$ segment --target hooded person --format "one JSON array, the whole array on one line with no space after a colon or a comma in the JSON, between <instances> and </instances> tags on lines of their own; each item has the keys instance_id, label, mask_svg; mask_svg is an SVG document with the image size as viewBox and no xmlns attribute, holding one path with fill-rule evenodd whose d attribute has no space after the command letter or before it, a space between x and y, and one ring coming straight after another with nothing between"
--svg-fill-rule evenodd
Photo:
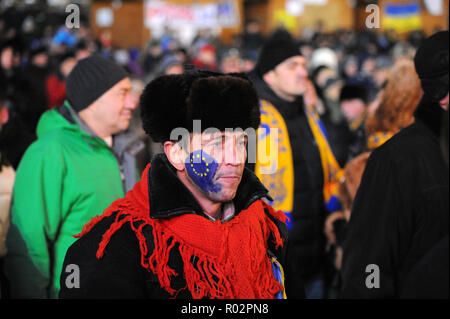
<instances>
[{"instance_id":1,"label":"hooded person","mask_svg":"<svg viewBox=\"0 0 450 319\"><path fill-rule=\"evenodd\" d=\"M207 71L189 70L185 74L160 76L147 85L141 97L140 105L144 131L155 141L162 143L164 152L154 156L134 188L85 226L77 241L68 250L64 265L79 264L81 276L78 289L71 289L70 273L62 274L60 298L284 298L282 268L285 243L285 216L268 205L265 198L270 198L267 190L253 173L245 167L247 139L252 140L250 133L258 127L260 120L258 98L250 82L241 74L224 75Z\"/></svg>"},{"instance_id":2,"label":"hooded person","mask_svg":"<svg viewBox=\"0 0 450 319\"><path fill-rule=\"evenodd\" d=\"M54 298L58 296L60 274L63 270L62 265L67 248L76 240L71 235L80 231L85 222L95 215L98 211L106 208L115 199L124 195L127 183L136 181L136 171L127 172L124 152L127 147L117 148L119 133L128 128L131 112L136 106L130 95L131 84L126 72L112 61L97 56L93 56L79 61L67 78L67 99L62 106L45 112L40 119L37 130L38 139L26 151L17 170L11 206L11 222L6 241L8 252L5 259L5 273L11 288L10 294L12 298Z\"/></svg>"},{"instance_id":3,"label":"hooded person","mask_svg":"<svg viewBox=\"0 0 450 319\"><path fill-rule=\"evenodd\" d=\"M343 285L342 298L449 298L449 240L448 236L449 224L449 200L448 193L449 177L448 166L440 148L441 134L441 124L448 108L449 98L449 64L449 31L441 31L436 33L423 41L414 58L415 67L424 93L414 113L415 122L403 129L371 153L364 171L361 182L354 201L343 250L342 275Z\"/></svg>"},{"instance_id":4,"label":"hooded person","mask_svg":"<svg viewBox=\"0 0 450 319\"><path fill-rule=\"evenodd\" d=\"M339 98L341 111L345 118L349 129L348 133L347 142L348 152L346 160L350 160L361 153L365 150L367 138L365 128L365 123L367 115L368 101L368 93L366 88L360 84L347 84L342 87Z\"/></svg>"},{"instance_id":5,"label":"hooded person","mask_svg":"<svg viewBox=\"0 0 450 319\"><path fill-rule=\"evenodd\" d=\"M258 156L254 168L257 175L268 189L274 200L271 204L277 209L282 210L289 218L289 244L286 268L286 285L287 293L290 298L300 298L306 288L306 298L325 298L325 269L326 261L323 222L327 213L334 210L337 202L334 193L337 183L339 165L329 145L326 132L310 96L314 95L312 83L308 79L306 60L301 54L298 46L288 32L282 29L274 32L267 40L262 48L255 68L250 74L259 96L261 104L261 132L258 136Z\"/></svg>"}]
</instances>

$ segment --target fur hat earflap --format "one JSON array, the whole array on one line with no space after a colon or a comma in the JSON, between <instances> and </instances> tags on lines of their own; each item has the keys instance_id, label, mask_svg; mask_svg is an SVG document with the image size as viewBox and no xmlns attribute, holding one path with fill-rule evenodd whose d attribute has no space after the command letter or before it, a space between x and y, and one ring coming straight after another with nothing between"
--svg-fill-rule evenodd
<instances>
[{"instance_id":1,"label":"fur hat earflap","mask_svg":"<svg viewBox=\"0 0 450 319\"><path fill-rule=\"evenodd\" d=\"M175 128L186 128L189 132L193 132L193 120L201 120L201 131L213 127L222 131L226 128L234 129L239 127L244 130L251 127L255 129L260 125L259 99L256 92L248 78L243 74L223 74L209 71L195 70L179 75L164 75L157 78L147 85L140 98L140 108L144 131L156 142L163 142L171 140L170 135Z\"/></svg>"},{"instance_id":2,"label":"fur hat earflap","mask_svg":"<svg viewBox=\"0 0 450 319\"><path fill-rule=\"evenodd\" d=\"M185 121L186 105L185 101L189 93L190 83L188 77L181 75L165 75L157 78L149 83L145 88L140 98L140 109L143 128L146 133L152 138L154 142L163 142L167 140L173 128L185 126Z\"/></svg>"}]
</instances>

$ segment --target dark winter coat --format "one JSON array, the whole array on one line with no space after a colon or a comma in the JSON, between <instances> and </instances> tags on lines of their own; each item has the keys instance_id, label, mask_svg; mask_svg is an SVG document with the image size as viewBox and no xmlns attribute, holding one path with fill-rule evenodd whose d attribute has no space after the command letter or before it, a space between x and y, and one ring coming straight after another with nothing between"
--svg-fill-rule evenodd
<instances>
[{"instance_id":1,"label":"dark winter coat","mask_svg":"<svg viewBox=\"0 0 450 319\"><path fill-rule=\"evenodd\" d=\"M400 298L419 297L436 298L441 297L448 298L449 281L448 277L449 261L448 241L449 219L449 171L441 151L439 138L442 118L445 114L438 104L432 102L425 96L420 103L415 113L415 123L404 129L372 153L368 161L354 204L348 228L348 236L344 245L344 251L342 271L343 286L342 298ZM375 268L365 270L371 264L377 265L379 272L379 283ZM370 287L374 285L379 287L369 289L366 284Z\"/></svg>"},{"instance_id":2,"label":"dark winter coat","mask_svg":"<svg viewBox=\"0 0 450 319\"><path fill-rule=\"evenodd\" d=\"M319 150L309 125L304 109L303 99L301 97L293 102L284 101L275 94L262 79L252 72L250 75L260 98L268 101L280 112L286 124L292 150L294 170L294 201L292 215L293 226L289 233L289 241L287 257L287 278L286 287L288 296L294 296L300 290L300 284L295 281L302 276L304 281L321 271L325 257L325 242L323 230L323 225L325 213L323 194L323 174Z\"/></svg>"},{"instance_id":3,"label":"dark winter coat","mask_svg":"<svg viewBox=\"0 0 450 319\"><path fill-rule=\"evenodd\" d=\"M104 219L97 224L70 247L66 256L61 277L61 285L60 298L128 298L141 299L145 298L158 299L174 298L160 284L156 275L142 266L140 244L135 234L128 223L121 227L112 237L102 258L97 260L96 254L103 235L115 220L118 214L114 214ZM167 219L186 214L196 214L208 218L194 198L173 172L173 168L164 155L159 154L154 157L148 175L149 200L156 199L151 203L152 211L149 216L153 219ZM246 169L244 173L236 195L233 201L236 209L236 215L257 200L267 196L267 191L252 172ZM175 297L180 299L192 298L188 289L181 289L186 287L186 281L183 276L183 262L178 249L173 249L170 253L168 264L178 275L171 279L171 288L181 291ZM80 279L79 288L70 288L70 272L65 273L63 269L72 264L79 266ZM152 227L147 225L143 230L149 249L154 250ZM284 248L275 249L274 245L269 241L269 249L283 265ZM272 219L279 229L282 236L286 239L287 231L284 223ZM69 279L69 285L65 284Z\"/></svg>"}]
</instances>

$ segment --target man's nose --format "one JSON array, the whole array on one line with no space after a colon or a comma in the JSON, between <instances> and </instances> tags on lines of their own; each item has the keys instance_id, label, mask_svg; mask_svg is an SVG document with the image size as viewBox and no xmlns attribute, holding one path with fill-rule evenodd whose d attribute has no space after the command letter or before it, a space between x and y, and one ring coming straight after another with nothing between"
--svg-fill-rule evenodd
<instances>
[{"instance_id":1,"label":"man's nose","mask_svg":"<svg viewBox=\"0 0 450 319\"><path fill-rule=\"evenodd\" d=\"M298 70L297 72L300 77L304 78L308 77L308 73L305 67L303 66L299 66Z\"/></svg>"},{"instance_id":2,"label":"man's nose","mask_svg":"<svg viewBox=\"0 0 450 319\"><path fill-rule=\"evenodd\" d=\"M242 162L242 154L240 154L240 152L238 148L238 145L236 140L230 138L231 141L226 142L225 145L223 153L223 159L224 163L232 165L240 165Z\"/></svg>"},{"instance_id":3,"label":"man's nose","mask_svg":"<svg viewBox=\"0 0 450 319\"><path fill-rule=\"evenodd\" d=\"M125 99L124 104L125 108L130 109L136 109L137 105L136 99L134 98L132 93L130 92L128 92L125 97Z\"/></svg>"}]
</instances>

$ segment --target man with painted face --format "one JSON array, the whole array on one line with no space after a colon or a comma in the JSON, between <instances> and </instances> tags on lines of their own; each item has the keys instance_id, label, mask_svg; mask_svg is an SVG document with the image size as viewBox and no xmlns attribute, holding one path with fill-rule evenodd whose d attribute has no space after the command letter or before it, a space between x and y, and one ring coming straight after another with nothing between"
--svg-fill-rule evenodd
<instances>
[{"instance_id":1,"label":"man with painted face","mask_svg":"<svg viewBox=\"0 0 450 319\"><path fill-rule=\"evenodd\" d=\"M164 152L153 157L143 174L140 182L121 199L116 200L110 207L84 227L81 238L70 247L66 256L64 266L77 265L80 277L70 271L62 273L60 298L284 298L282 262L286 238L284 215L265 203L268 192L255 175L244 166L247 156L247 143L252 139L250 135L260 124L259 104L257 96L250 82L241 74L226 75L205 71L191 71L181 75L164 75L150 82L144 90L140 103L144 130L156 141L162 143Z\"/></svg>"}]
</instances>

